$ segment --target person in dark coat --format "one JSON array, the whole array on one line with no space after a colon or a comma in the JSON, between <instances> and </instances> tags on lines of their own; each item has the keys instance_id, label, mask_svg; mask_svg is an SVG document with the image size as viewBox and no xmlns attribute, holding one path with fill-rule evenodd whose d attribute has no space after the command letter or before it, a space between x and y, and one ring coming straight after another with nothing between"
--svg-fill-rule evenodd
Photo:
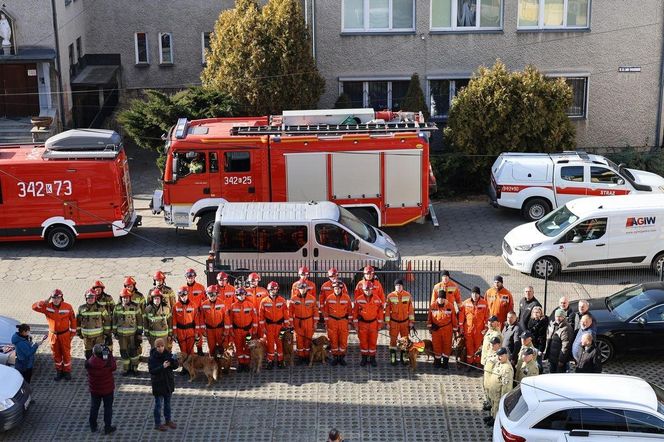
<instances>
[{"instance_id":1,"label":"person in dark coat","mask_svg":"<svg viewBox=\"0 0 664 442\"><path fill-rule=\"evenodd\" d=\"M521 330L517 321L517 316L514 311L510 311L507 316L507 321L504 325L502 333L502 345L507 348L510 353L509 359L513 366L515 365L518 358L519 351L521 347L521 342L520 338Z\"/></svg>"},{"instance_id":2,"label":"person in dark coat","mask_svg":"<svg viewBox=\"0 0 664 442\"><path fill-rule=\"evenodd\" d=\"M590 326L590 330L595 337L597 327L596 320L592 314L589 310L589 300L580 300L578 304L578 311L573 314L570 324L572 325L574 332L574 339L582 327L581 321L584 316L589 316L592 321L592 325Z\"/></svg>"},{"instance_id":3,"label":"person in dark coat","mask_svg":"<svg viewBox=\"0 0 664 442\"><path fill-rule=\"evenodd\" d=\"M101 344L95 344L92 350L92 355L85 363L85 367L87 371L89 388L91 396L91 405L89 419L90 428L92 432L97 432L97 419L102 401L104 405L104 434L110 434L116 431L116 427L112 425L112 410L114 398L114 380L113 373L117 368L116 361L109 348Z\"/></svg>"},{"instance_id":4,"label":"person in dark coat","mask_svg":"<svg viewBox=\"0 0 664 442\"><path fill-rule=\"evenodd\" d=\"M11 341L16 349L16 359L14 368L19 371L27 383L31 383L32 372L35 358L35 354L39 346L43 340L38 343L33 343L32 337L30 334L30 328L28 324L21 324L16 326L18 331L12 336Z\"/></svg>"},{"instance_id":5,"label":"person in dark coat","mask_svg":"<svg viewBox=\"0 0 664 442\"><path fill-rule=\"evenodd\" d=\"M601 373L602 371L601 355L594 343L592 333L587 333L582 336L581 341L582 347L576 369L576 373Z\"/></svg>"},{"instance_id":6,"label":"person in dark coat","mask_svg":"<svg viewBox=\"0 0 664 442\"><path fill-rule=\"evenodd\" d=\"M175 389L175 381L173 371L178 368L178 362L176 357L170 351L166 349L164 339L159 338L155 340L155 347L151 350L148 362L148 367L151 378L151 385L153 394L155 397L154 416L155 424L155 430L165 431L169 428L176 430L177 426L171 419L171 397ZM163 411L165 420L165 424L161 424L161 412L163 402Z\"/></svg>"},{"instance_id":7,"label":"person in dark coat","mask_svg":"<svg viewBox=\"0 0 664 442\"><path fill-rule=\"evenodd\" d=\"M530 320L528 322L528 326L527 330L532 333L532 345L539 351L540 355L538 358L538 364L541 364L541 356L544 352L546 345L547 330L549 323L549 318L544 315L542 306L537 306L533 308Z\"/></svg>"},{"instance_id":8,"label":"person in dark coat","mask_svg":"<svg viewBox=\"0 0 664 442\"><path fill-rule=\"evenodd\" d=\"M566 320L573 326L575 312L569 305L569 300L566 296L562 296L559 300L559 308L563 309L566 315ZM554 309L551 313L549 317L549 322L553 321L556 309Z\"/></svg>"},{"instance_id":9,"label":"person in dark coat","mask_svg":"<svg viewBox=\"0 0 664 442\"><path fill-rule=\"evenodd\" d=\"M550 373L565 372L565 368L571 356L571 349L573 338L573 330L570 324L567 322L564 310L559 308L555 312L555 321L550 323L547 332L547 338L546 347L544 353L544 360L549 360L549 369Z\"/></svg>"},{"instance_id":10,"label":"person in dark coat","mask_svg":"<svg viewBox=\"0 0 664 442\"><path fill-rule=\"evenodd\" d=\"M532 309L537 306L541 306L541 303L535 298L534 293L534 289L531 285L524 288L524 297L520 300L519 305L519 310L518 323L521 331L526 331L528 324L528 322L532 315Z\"/></svg>"}]
</instances>

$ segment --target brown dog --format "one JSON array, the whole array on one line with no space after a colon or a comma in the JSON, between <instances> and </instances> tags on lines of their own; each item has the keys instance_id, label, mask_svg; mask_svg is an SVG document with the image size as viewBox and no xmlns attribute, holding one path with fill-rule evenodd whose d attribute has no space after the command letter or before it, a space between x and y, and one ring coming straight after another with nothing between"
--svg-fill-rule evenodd
<instances>
[{"instance_id":1,"label":"brown dog","mask_svg":"<svg viewBox=\"0 0 664 442\"><path fill-rule=\"evenodd\" d=\"M293 333L291 329L282 329L281 336L282 343L283 347L284 361L285 365L293 366L294 357L293 344Z\"/></svg>"},{"instance_id":2,"label":"brown dog","mask_svg":"<svg viewBox=\"0 0 664 442\"><path fill-rule=\"evenodd\" d=\"M432 340L424 339L417 344L409 339L409 337L402 337L397 342L397 347L400 351L404 351L408 354L409 366L411 371L415 371L417 366L417 359L420 354L425 354L427 357L427 361L434 356Z\"/></svg>"},{"instance_id":3,"label":"brown dog","mask_svg":"<svg viewBox=\"0 0 664 442\"><path fill-rule=\"evenodd\" d=\"M322 335L312 340L312 344L311 348L310 357L309 367L313 366L314 361L319 360L324 364L327 362L327 348L330 342L326 335Z\"/></svg>"},{"instance_id":4,"label":"brown dog","mask_svg":"<svg viewBox=\"0 0 664 442\"><path fill-rule=\"evenodd\" d=\"M190 354L186 354L181 352L178 355L178 362L189 374L189 382L191 382L198 377L198 372L202 371L208 379L207 387L218 380L218 367L216 361L208 356L200 356L194 353Z\"/></svg>"},{"instance_id":5,"label":"brown dog","mask_svg":"<svg viewBox=\"0 0 664 442\"><path fill-rule=\"evenodd\" d=\"M457 362L462 362L464 365L467 361L467 353L465 335L459 334L455 334L453 341L453 347L452 352L455 357ZM459 365L456 366L459 367Z\"/></svg>"},{"instance_id":6,"label":"brown dog","mask_svg":"<svg viewBox=\"0 0 664 442\"><path fill-rule=\"evenodd\" d=\"M264 338L259 339L255 338L250 340L247 346L250 351L250 368L251 372L256 373L260 373L261 368L265 357L267 345Z\"/></svg>"},{"instance_id":7,"label":"brown dog","mask_svg":"<svg viewBox=\"0 0 664 442\"><path fill-rule=\"evenodd\" d=\"M231 341L226 347L223 354L217 359L218 369L225 374L229 374L232 363L233 358L235 354L235 346Z\"/></svg>"}]
</instances>

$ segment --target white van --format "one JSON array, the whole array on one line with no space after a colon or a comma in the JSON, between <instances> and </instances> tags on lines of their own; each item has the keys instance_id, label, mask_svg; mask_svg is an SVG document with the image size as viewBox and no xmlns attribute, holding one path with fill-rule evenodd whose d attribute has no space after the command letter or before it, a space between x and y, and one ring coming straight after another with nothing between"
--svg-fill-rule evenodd
<instances>
[{"instance_id":1,"label":"white van","mask_svg":"<svg viewBox=\"0 0 664 442\"><path fill-rule=\"evenodd\" d=\"M375 262L381 267L387 262L399 261L399 253L396 245L390 237L380 230L362 221L343 207L331 202L294 203L289 202L275 203L238 203L226 202L219 205L216 214L213 232L212 249L216 261L243 260L256 260L264 261L273 260L296 261L313 265L318 262L342 261L350 265L356 262ZM344 270L357 270L357 265L352 267ZM257 267L251 270L262 270Z\"/></svg>"},{"instance_id":2,"label":"white van","mask_svg":"<svg viewBox=\"0 0 664 442\"><path fill-rule=\"evenodd\" d=\"M664 194L652 195L634 195L584 198L571 201L537 221L521 225L511 230L505 237L502 244L503 258L510 268L542 278L548 273L551 277L560 271L605 268L650 267L656 272L664 263Z\"/></svg>"}]
</instances>

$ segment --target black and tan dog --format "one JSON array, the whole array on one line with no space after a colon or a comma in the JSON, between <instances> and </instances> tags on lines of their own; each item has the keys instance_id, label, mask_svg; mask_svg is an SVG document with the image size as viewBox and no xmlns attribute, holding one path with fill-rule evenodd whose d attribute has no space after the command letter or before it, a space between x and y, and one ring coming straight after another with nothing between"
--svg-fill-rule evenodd
<instances>
[{"instance_id":1,"label":"black and tan dog","mask_svg":"<svg viewBox=\"0 0 664 442\"><path fill-rule=\"evenodd\" d=\"M235 348L234 343L231 342L226 345L224 352L217 360L218 368L225 374L229 374L235 352Z\"/></svg>"},{"instance_id":2,"label":"black and tan dog","mask_svg":"<svg viewBox=\"0 0 664 442\"><path fill-rule=\"evenodd\" d=\"M467 353L465 335L461 334L454 334L453 341L452 352L456 359L457 363L460 362L463 364L467 364ZM457 364L457 367L460 367L460 364Z\"/></svg>"},{"instance_id":3,"label":"black and tan dog","mask_svg":"<svg viewBox=\"0 0 664 442\"><path fill-rule=\"evenodd\" d=\"M310 355L309 367L312 367L314 362L318 360L324 364L327 362L327 349L330 343L329 339L324 335L322 335L312 340L311 350Z\"/></svg>"},{"instance_id":4,"label":"black and tan dog","mask_svg":"<svg viewBox=\"0 0 664 442\"><path fill-rule=\"evenodd\" d=\"M411 371L415 371L417 366L417 359L420 354L423 354L427 356L427 361L434 356L432 340L424 339L416 343L408 337L402 337L397 342L397 348L401 351L407 352L409 365Z\"/></svg>"}]
</instances>

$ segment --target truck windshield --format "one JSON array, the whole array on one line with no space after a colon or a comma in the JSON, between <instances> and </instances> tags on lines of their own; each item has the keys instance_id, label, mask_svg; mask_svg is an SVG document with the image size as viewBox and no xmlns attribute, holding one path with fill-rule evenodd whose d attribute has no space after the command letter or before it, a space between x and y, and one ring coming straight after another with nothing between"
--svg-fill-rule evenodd
<instances>
[{"instance_id":1,"label":"truck windshield","mask_svg":"<svg viewBox=\"0 0 664 442\"><path fill-rule=\"evenodd\" d=\"M342 207L339 207L340 210L339 223L364 240L371 243L374 243L376 239L376 233L372 228L363 222L350 212Z\"/></svg>"},{"instance_id":2,"label":"truck windshield","mask_svg":"<svg viewBox=\"0 0 664 442\"><path fill-rule=\"evenodd\" d=\"M565 205L548 214L540 220L536 222L536 227L540 232L549 237L555 237L563 231L569 226L577 221L578 217L572 212Z\"/></svg>"}]
</instances>

